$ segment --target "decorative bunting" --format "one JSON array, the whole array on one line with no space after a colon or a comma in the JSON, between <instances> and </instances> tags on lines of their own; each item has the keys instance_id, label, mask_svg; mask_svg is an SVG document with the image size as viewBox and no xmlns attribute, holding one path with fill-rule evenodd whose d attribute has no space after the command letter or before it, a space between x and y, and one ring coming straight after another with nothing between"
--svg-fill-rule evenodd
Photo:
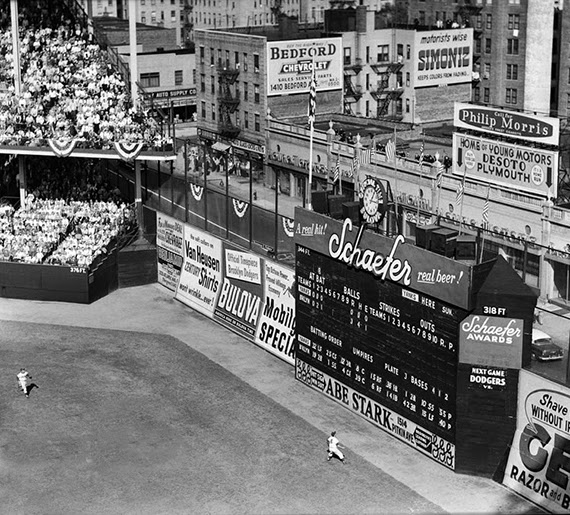
<instances>
[{"instance_id":1,"label":"decorative bunting","mask_svg":"<svg viewBox=\"0 0 570 515\"><path fill-rule=\"evenodd\" d=\"M489 207L490 209L489 202L489 196L490 186L488 186L487 191L487 193L485 201L482 212L482 218L485 228L489 222Z\"/></svg>"},{"instance_id":2,"label":"decorative bunting","mask_svg":"<svg viewBox=\"0 0 570 515\"><path fill-rule=\"evenodd\" d=\"M137 143L123 142L114 142L115 149L121 158L126 161L130 161L135 159L139 155L142 150L143 146L142 142Z\"/></svg>"},{"instance_id":3,"label":"decorative bunting","mask_svg":"<svg viewBox=\"0 0 570 515\"><path fill-rule=\"evenodd\" d=\"M282 217L282 221L283 229L285 233L288 237L293 238L294 236L294 219L290 219L285 217Z\"/></svg>"},{"instance_id":4,"label":"decorative bunting","mask_svg":"<svg viewBox=\"0 0 570 515\"><path fill-rule=\"evenodd\" d=\"M249 204L245 201L241 201L237 199L232 199L233 206L235 214L240 218L244 218L243 217L247 211Z\"/></svg>"},{"instance_id":5,"label":"decorative bunting","mask_svg":"<svg viewBox=\"0 0 570 515\"><path fill-rule=\"evenodd\" d=\"M190 188L192 195L196 201L200 201L203 195L204 189L202 186L192 183L191 182Z\"/></svg>"},{"instance_id":6,"label":"decorative bunting","mask_svg":"<svg viewBox=\"0 0 570 515\"><path fill-rule=\"evenodd\" d=\"M385 149L386 156L388 161L394 161L395 159L396 147L395 142L390 139L386 144Z\"/></svg>"},{"instance_id":7,"label":"decorative bunting","mask_svg":"<svg viewBox=\"0 0 570 515\"><path fill-rule=\"evenodd\" d=\"M77 139L65 140L48 139L48 143L55 155L59 157L68 157L73 151L78 141Z\"/></svg>"}]
</instances>

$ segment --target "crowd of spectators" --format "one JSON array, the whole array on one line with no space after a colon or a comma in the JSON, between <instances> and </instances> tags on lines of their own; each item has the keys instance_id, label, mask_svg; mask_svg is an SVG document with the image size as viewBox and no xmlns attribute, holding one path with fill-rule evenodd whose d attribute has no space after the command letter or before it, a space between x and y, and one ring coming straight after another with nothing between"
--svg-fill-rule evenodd
<instances>
[{"instance_id":1,"label":"crowd of spectators","mask_svg":"<svg viewBox=\"0 0 570 515\"><path fill-rule=\"evenodd\" d=\"M135 211L125 203L118 188L113 187L105 177L100 161L69 158L41 159L37 157L28 157L27 183L29 194L23 207L17 210L10 204L0 205L0 260L17 262L50 264L89 267L97 257L108 252L110 244L136 227Z\"/></svg>"},{"instance_id":2,"label":"crowd of spectators","mask_svg":"<svg viewBox=\"0 0 570 515\"><path fill-rule=\"evenodd\" d=\"M110 65L106 55L87 30L74 20L63 10L65 2L51 2L47 0L30 1L20 13L20 52L21 92L15 91L9 0L0 0L2 16L0 20L0 84L5 84L0 89L0 145L16 145L45 146L48 139L60 141L76 140L78 147L110 149L115 142L144 143L148 148L162 149L171 142L161 133L158 123L144 112L133 108L128 88L118 72Z\"/></svg>"},{"instance_id":3,"label":"crowd of spectators","mask_svg":"<svg viewBox=\"0 0 570 515\"><path fill-rule=\"evenodd\" d=\"M0 209L0 260L27 263L39 263L89 267L97 257L108 252L110 244L135 225L135 215L133 209L125 204L111 201L74 201L68 202L61 199L40 199L31 194L26 199L25 206L15 211L11 209Z\"/></svg>"}]
</instances>

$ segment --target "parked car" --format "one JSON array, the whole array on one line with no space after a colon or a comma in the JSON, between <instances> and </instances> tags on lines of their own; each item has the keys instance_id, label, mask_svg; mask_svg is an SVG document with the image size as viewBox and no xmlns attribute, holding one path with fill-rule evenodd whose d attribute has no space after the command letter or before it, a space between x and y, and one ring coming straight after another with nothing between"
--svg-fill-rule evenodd
<instances>
[{"instance_id":1,"label":"parked car","mask_svg":"<svg viewBox=\"0 0 570 515\"><path fill-rule=\"evenodd\" d=\"M547 361L563 359L564 353L563 349L552 341L551 337L543 331L533 328L532 333L531 357L539 361Z\"/></svg>"}]
</instances>

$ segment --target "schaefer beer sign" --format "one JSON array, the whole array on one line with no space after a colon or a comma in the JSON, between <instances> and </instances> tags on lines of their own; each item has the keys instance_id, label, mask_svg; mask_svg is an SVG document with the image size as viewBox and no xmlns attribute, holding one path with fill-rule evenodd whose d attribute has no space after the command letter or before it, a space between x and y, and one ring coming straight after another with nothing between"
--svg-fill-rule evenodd
<instances>
[{"instance_id":1,"label":"schaefer beer sign","mask_svg":"<svg viewBox=\"0 0 570 515\"><path fill-rule=\"evenodd\" d=\"M505 471L503 483L525 497L552 513L570 513L570 422L570 396L567 388L523 370L520 374L517 417L517 426Z\"/></svg>"},{"instance_id":2,"label":"schaefer beer sign","mask_svg":"<svg viewBox=\"0 0 570 515\"><path fill-rule=\"evenodd\" d=\"M454 122L455 127L479 131L519 139L553 145L559 145L559 120L555 118L533 115L492 108L461 103L455 103Z\"/></svg>"},{"instance_id":3,"label":"schaefer beer sign","mask_svg":"<svg viewBox=\"0 0 570 515\"><path fill-rule=\"evenodd\" d=\"M324 39L313 39L271 42L267 42L267 96L274 96L308 92L313 66L315 69L315 76L317 84L317 91L341 90L342 86L342 38L326 38Z\"/></svg>"}]
</instances>

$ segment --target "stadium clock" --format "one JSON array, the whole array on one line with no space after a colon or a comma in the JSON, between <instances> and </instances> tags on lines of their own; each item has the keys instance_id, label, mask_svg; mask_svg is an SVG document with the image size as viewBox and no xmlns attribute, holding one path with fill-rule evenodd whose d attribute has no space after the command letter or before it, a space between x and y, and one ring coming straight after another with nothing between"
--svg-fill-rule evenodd
<instances>
[{"instance_id":1,"label":"stadium clock","mask_svg":"<svg viewBox=\"0 0 570 515\"><path fill-rule=\"evenodd\" d=\"M361 212L365 221L371 224L380 222L385 214L385 197L384 188L381 182L372 177L368 177L361 182L359 192L359 196L362 202Z\"/></svg>"}]
</instances>

